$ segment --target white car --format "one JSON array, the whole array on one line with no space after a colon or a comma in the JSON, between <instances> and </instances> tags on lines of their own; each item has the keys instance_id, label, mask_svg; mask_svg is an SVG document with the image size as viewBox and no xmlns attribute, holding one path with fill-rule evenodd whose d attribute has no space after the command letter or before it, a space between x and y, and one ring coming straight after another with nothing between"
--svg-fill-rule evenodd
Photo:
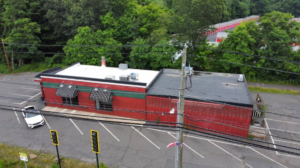
<instances>
[{"instance_id":1,"label":"white car","mask_svg":"<svg viewBox=\"0 0 300 168\"><path fill-rule=\"evenodd\" d=\"M31 129L37 126L44 125L45 123L44 119L40 113L40 111L39 111L34 107L36 106L26 106L26 108L25 106L23 110L22 108L22 114L26 123L27 123L28 128L32 128ZM31 113L28 113L29 112Z\"/></svg>"}]
</instances>

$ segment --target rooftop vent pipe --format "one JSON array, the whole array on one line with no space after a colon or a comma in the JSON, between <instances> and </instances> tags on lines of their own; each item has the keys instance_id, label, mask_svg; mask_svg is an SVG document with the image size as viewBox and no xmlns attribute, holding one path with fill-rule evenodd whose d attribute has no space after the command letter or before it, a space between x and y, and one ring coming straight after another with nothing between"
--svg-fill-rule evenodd
<instances>
[{"instance_id":1,"label":"rooftop vent pipe","mask_svg":"<svg viewBox=\"0 0 300 168\"><path fill-rule=\"evenodd\" d=\"M101 63L101 67L106 67L106 63L105 58L106 57L102 56Z\"/></svg>"}]
</instances>

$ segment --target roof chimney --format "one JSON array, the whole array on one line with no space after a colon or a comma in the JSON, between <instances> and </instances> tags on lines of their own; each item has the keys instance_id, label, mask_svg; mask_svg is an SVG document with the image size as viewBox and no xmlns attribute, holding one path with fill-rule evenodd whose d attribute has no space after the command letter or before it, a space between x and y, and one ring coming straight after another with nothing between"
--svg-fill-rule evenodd
<instances>
[{"instance_id":1,"label":"roof chimney","mask_svg":"<svg viewBox=\"0 0 300 168\"><path fill-rule=\"evenodd\" d=\"M102 56L101 63L101 67L106 67L106 63L105 58L106 57Z\"/></svg>"}]
</instances>

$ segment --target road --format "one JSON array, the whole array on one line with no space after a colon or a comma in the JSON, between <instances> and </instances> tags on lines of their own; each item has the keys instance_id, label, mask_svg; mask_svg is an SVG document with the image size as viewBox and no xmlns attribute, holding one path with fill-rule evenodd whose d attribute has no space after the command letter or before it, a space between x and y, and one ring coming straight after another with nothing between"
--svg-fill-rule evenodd
<instances>
[{"instance_id":1,"label":"road","mask_svg":"<svg viewBox=\"0 0 300 168\"><path fill-rule=\"evenodd\" d=\"M163 130L150 129L139 126L118 125L89 121L64 118L59 118L51 116L45 116L47 123L43 126L32 129L28 129L21 114L10 111L1 110L0 125L0 141L5 143L39 151L50 152L55 154L55 147L51 144L49 129L57 130L60 142L59 149L61 156L79 159L83 161L95 163L95 155L91 150L91 140L90 131L91 129L99 131L100 137L100 151L99 160L110 166L122 168L169 168L174 162L174 148L166 148L167 145L175 140L175 133ZM184 154L183 161L186 168L198 167L216 168L218 167L227 168L237 168L241 167L241 162L239 158L241 154L246 156L247 167L260 168L274 168L297 167L300 163L299 158L288 156L274 152L230 143L191 135L187 134L185 139L183 149ZM40 109L45 106L40 99L41 96L39 86L34 86L33 78L36 73L21 73L23 74L5 75L0 76L0 104L10 106L23 107L27 105L35 105ZM278 110L287 114L299 114L299 102L300 98L296 96L275 95L262 94L269 106L267 110ZM298 125L290 123L279 123L285 121L299 123L297 119L281 118L267 115L267 122L272 134L282 134L276 131L283 130L297 132ZM282 142L273 137L268 137L267 141L272 142L272 138L276 144L283 143L296 147L298 144ZM24 85L14 84L10 83L21 83ZM257 93L252 93L253 98ZM293 134L293 138L297 138Z\"/></svg>"}]
</instances>

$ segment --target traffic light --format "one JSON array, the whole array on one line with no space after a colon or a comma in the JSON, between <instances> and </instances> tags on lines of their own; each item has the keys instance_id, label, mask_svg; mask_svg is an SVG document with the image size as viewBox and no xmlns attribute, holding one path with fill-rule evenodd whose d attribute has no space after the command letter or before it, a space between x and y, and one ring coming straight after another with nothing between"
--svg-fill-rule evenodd
<instances>
[{"instance_id":1,"label":"traffic light","mask_svg":"<svg viewBox=\"0 0 300 168\"><path fill-rule=\"evenodd\" d=\"M92 147L92 151L95 153L100 153L99 143L98 132L99 131L91 130L91 137Z\"/></svg>"},{"instance_id":2,"label":"traffic light","mask_svg":"<svg viewBox=\"0 0 300 168\"><path fill-rule=\"evenodd\" d=\"M53 146L54 145L59 145L59 143L57 131L53 130L50 130L50 132Z\"/></svg>"}]
</instances>

